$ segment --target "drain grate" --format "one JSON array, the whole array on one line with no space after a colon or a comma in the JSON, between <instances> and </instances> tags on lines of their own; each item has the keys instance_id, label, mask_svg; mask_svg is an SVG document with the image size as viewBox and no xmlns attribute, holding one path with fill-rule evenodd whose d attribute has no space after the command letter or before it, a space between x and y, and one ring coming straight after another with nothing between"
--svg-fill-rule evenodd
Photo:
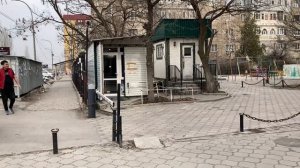
<instances>
[{"instance_id":1,"label":"drain grate","mask_svg":"<svg viewBox=\"0 0 300 168\"><path fill-rule=\"evenodd\" d=\"M296 138L285 137L281 137L273 141L276 143L276 144L288 147L300 147L300 139Z\"/></svg>"}]
</instances>

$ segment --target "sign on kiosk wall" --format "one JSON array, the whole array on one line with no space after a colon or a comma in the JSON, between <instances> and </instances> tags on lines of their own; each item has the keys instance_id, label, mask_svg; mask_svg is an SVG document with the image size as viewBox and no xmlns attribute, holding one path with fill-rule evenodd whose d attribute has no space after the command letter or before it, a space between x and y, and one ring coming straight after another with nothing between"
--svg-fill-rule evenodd
<instances>
[{"instance_id":1,"label":"sign on kiosk wall","mask_svg":"<svg viewBox=\"0 0 300 168\"><path fill-rule=\"evenodd\" d=\"M10 47L0 47L0 55L10 55Z\"/></svg>"}]
</instances>

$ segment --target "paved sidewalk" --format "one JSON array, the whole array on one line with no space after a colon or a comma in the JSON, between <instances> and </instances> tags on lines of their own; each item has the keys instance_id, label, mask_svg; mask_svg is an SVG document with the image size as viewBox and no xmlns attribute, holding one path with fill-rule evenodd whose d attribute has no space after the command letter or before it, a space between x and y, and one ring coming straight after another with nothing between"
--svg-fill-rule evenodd
<instances>
[{"instance_id":1,"label":"paved sidewalk","mask_svg":"<svg viewBox=\"0 0 300 168\"><path fill-rule=\"evenodd\" d=\"M300 148L279 145L280 139L287 137L300 137L300 124L266 129L266 132L258 134L228 134L216 136L211 136L183 139L172 142L167 142L165 148L161 149L137 150L139 149L122 149L114 145L106 145L77 148L63 150L57 155L53 155L49 152L34 153L5 157L0 157L0 168L30 168L34 167L39 168L43 167L54 168L129 168L133 167L142 168L231 168L295 168L300 167Z\"/></svg>"},{"instance_id":2,"label":"paved sidewalk","mask_svg":"<svg viewBox=\"0 0 300 168\"><path fill-rule=\"evenodd\" d=\"M88 123L83 115L79 110L79 105L76 97L76 93L72 85L71 80L67 75L62 80L58 81L51 86L48 91L42 94L35 93L21 101L19 99L16 103L14 115L6 115L2 109L0 112L0 155L13 153L28 152L32 151L52 149L52 139L50 130L53 128L59 128L59 147L69 147L95 144L100 142L99 138L96 133L96 130L93 125Z\"/></svg>"},{"instance_id":3,"label":"paved sidewalk","mask_svg":"<svg viewBox=\"0 0 300 168\"><path fill-rule=\"evenodd\" d=\"M162 139L166 147L162 149L141 150L133 148L125 148L121 149L115 144L111 143L111 131L112 117L97 113L97 118L88 120L69 118L69 129L76 128L81 135L77 142L88 142L85 144L94 144L86 141L97 135L102 139L94 140L100 144L61 150L59 155L52 155L50 151L9 156L0 156L0 167L7 168L13 167L18 168L29 167L70 168L101 167L105 168L116 167L125 168L130 167L169 168L167 167L190 168L284 168L300 168L300 116L282 123L263 123L251 120L245 118L245 128L254 130L243 134L238 132L239 128L239 113L246 113L261 118L270 120L284 118L300 111L300 90L294 89L281 89L270 87L264 87L259 85L242 88L240 81L221 81L221 88L233 96L228 99L212 102L203 102L147 105L130 107L120 111L123 117L123 133L125 141L129 141L136 137L145 136L156 136ZM66 87L61 87L61 97L69 96ZM28 104L27 109L33 110L29 112L35 114L38 107ZM64 99L48 100L52 105L59 101L64 102ZM79 114L74 113L74 109L70 108L65 113ZM55 106L51 105L44 113L51 111ZM61 143L67 142L70 138L61 139ZM49 104L41 100L37 105ZM46 130L47 134L43 134L43 138L48 135L49 130ZM53 87L63 84L58 82ZM69 135L64 132L61 136ZM0 127L0 135L2 130Z\"/></svg>"},{"instance_id":4,"label":"paved sidewalk","mask_svg":"<svg viewBox=\"0 0 300 168\"><path fill-rule=\"evenodd\" d=\"M232 97L221 101L211 102L201 102L166 104L145 105L121 110L123 118L123 124L124 140L131 140L136 137L145 136L156 136L162 139L174 139L186 137L192 137L212 135L235 132L239 131L239 113L246 113L259 118L271 120L285 118L299 112L300 110L300 90L282 89L277 89L272 87L254 86L248 86L242 89L240 82L225 81L221 81L221 89L232 95ZM99 115L96 120L92 120L96 126L101 137L107 137L110 141L111 131L111 116ZM300 116L295 118L281 123L263 123L247 119L245 119L245 128L248 129L262 128L297 123L300 121Z\"/></svg>"}]
</instances>

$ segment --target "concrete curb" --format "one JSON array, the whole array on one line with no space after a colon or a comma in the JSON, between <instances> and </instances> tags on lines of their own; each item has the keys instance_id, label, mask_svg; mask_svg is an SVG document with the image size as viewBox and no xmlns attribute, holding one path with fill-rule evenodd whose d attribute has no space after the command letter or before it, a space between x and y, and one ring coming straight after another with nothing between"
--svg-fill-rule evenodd
<instances>
[{"instance_id":1,"label":"concrete curb","mask_svg":"<svg viewBox=\"0 0 300 168\"><path fill-rule=\"evenodd\" d=\"M59 151L58 155L63 154L65 154L61 152L63 151L73 149L78 149L88 147L96 147L94 146L104 147L108 145L114 145L114 143L96 143L94 144L78 146L75 146L59 148L60 153ZM41 153L48 152L52 153L53 149L46 149L42 150L37 150L26 152L15 153L5 154L0 155L0 159L1 158L12 156L24 155L31 154L37 154Z\"/></svg>"},{"instance_id":2,"label":"concrete curb","mask_svg":"<svg viewBox=\"0 0 300 168\"><path fill-rule=\"evenodd\" d=\"M183 104L186 103L186 104L189 103L193 103L210 102L214 102L223 100L233 97L230 94L226 93L225 96L220 98L208 100L199 100L187 101L183 101L167 102L152 103L146 104L130 105L126 105L121 107L121 109L131 108L135 107L152 106L159 105L163 105L183 103ZM112 112L104 110L98 110L98 113L101 113L107 115L112 115Z\"/></svg>"},{"instance_id":3,"label":"concrete curb","mask_svg":"<svg viewBox=\"0 0 300 168\"><path fill-rule=\"evenodd\" d=\"M229 98L231 98L231 95L227 94L226 96L220 98L208 100L199 100L195 99L197 100L187 101L182 101L166 102L153 103L145 104L131 105L123 106L123 108L133 107L142 106L154 106L160 104L158 105L169 104L187 103L191 103L200 102L198 103L205 102L214 102L223 100Z\"/></svg>"}]
</instances>

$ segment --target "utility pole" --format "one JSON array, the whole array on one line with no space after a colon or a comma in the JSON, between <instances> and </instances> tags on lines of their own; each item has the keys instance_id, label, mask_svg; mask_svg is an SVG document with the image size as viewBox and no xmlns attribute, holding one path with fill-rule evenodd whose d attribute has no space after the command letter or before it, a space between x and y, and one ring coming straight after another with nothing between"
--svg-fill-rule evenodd
<instances>
[{"instance_id":1,"label":"utility pole","mask_svg":"<svg viewBox=\"0 0 300 168\"><path fill-rule=\"evenodd\" d=\"M85 104L87 104L88 94L88 55L89 39L89 31L88 33L89 29L90 23L89 21L86 21L86 47L85 45L86 49L85 65L85 74L84 89Z\"/></svg>"},{"instance_id":2,"label":"utility pole","mask_svg":"<svg viewBox=\"0 0 300 168\"><path fill-rule=\"evenodd\" d=\"M51 41L44 39L41 40L48 42L50 44L51 48L51 53L52 65L51 63L52 67L52 72L53 70L54 65L53 61L54 59L53 46Z\"/></svg>"},{"instance_id":3,"label":"utility pole","mask_svg":"<svg viewBox=\"0 0 300 168\"><path fill-rule=\"evenodd\" d=\"M35 34L34 23L33 16L33 12L30 6L25 2L21 0L12 0L14 1L18 1L24 4L29 8L31 15L31 26L32 30L33 42L34 56L34 60L37 60L36 51L36 39Z\"/></svg>"}]
</instances>

